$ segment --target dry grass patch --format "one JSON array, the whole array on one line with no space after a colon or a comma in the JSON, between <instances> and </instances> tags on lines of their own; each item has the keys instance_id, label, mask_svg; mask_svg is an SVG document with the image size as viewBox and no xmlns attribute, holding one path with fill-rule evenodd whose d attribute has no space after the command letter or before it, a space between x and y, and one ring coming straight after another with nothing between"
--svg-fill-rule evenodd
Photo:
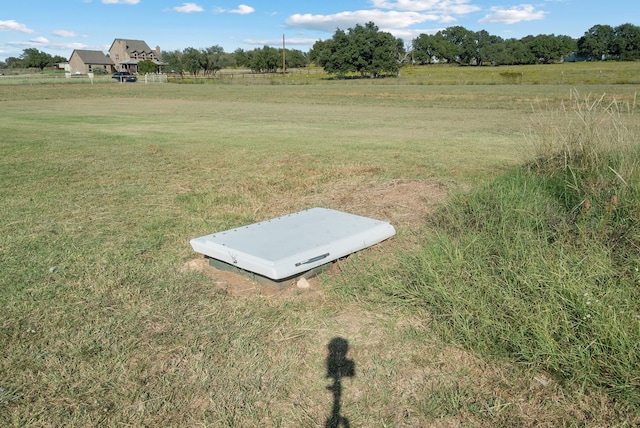
<instances>
[{"instance_id":1,"label":"dry grass patch","mask_svg":"<svg viewBox=\"0 0 640 428\"><path fill-rule=\"evenodd\" d=\"M396 226L419 226L423 223L427 215L445 200L447 192L445 186L434 180L392 180L383 182L352 179L331 182L321 194L309 196L304 200L305 204L324 206L386 221Z\"/></svg>"}]
</instances>

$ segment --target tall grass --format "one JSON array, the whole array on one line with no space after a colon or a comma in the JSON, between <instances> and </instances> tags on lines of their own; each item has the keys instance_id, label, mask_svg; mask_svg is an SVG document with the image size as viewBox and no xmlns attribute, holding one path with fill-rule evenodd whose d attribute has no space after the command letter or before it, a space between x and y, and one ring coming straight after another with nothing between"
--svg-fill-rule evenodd
<instances>
[{"instance_id":1,"label":"tall grass","mask_svg":"<svg viewBox=\"0 0 640 428\"><path fill-rule=\"evenodd\" d=\"M535 147L536 159L468 194L459 195L433 217L434 234L418 252L401 256L397 270L387 282L387 292L431 309L438 329L446 339L481 353L517 360L548 372L571 387L605 391L631 409L640 410L640 204L640 148L637 130L624 125L635 107L573 93L570 103L560 110L536 109L529 138Z\"/></svg>"}]
</instances>

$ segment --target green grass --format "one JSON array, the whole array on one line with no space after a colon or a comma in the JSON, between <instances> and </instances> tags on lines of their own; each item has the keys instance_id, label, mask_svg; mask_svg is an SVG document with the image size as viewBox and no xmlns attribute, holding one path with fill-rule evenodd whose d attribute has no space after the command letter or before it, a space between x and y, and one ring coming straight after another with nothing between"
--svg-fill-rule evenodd
<instances>
[{"instance_id":1,"label":"green grass","mask_svg":"<svg viewBox=\"0 0 640 428\"><path fill-rule=\"evenodd\" d=\"M445 339L485 355L496 355L542 368L574 388L601 388L637 412L640 401L640 312L638 288L640 281L640 209L640 150L636 125L630 128L624 124L632 112L619 110L615 104L606 104L600 99L580 99L576 96L570 109L560 116L553 112L540 113L535 126L545 125L538 135L536 159L467 194L459 196L434 216L434 232L429 243L419 253L402 257L393 281L388 281L388 292L429 308L436 314L439 330Z\"/></svg>"},{"instance_id":2,"label":"green grass","mask_svg":"<svg viewBox=\"0 0 640 428\"><path fill-rule=\"evenodd\" d=\"M402 69L401 78L405 84L486 85L506 85L510 84L525 85L570 85L593 84L637 84L640 80L640 74L634 62L615 63L611 62L580 62L548 65L506 66L494 67L464 67L444 65L415 66Z\"/></svg>"},{"instance_id":3,"label":"green grass","mask_svg":"<svg viewBox=\"0 0 640 428\"><path fill-rule=\"evenodd\" d=\"M538 195L534 189L557 189L551 177L525 193L516 184L548 175L531 138L530 126L544 116L537 106L557 112L574 97L568 86L544 85L461 86L405 85L386 79L382 82L325 82L315 85L155 85L82 84L0 85L0 252L2 263L0 282L0 425L7 426L197 426L322 426L331 414L332 400L326 370L327 346L335 336L348 339L356 376L342 379L342 411L353 426L427 426L437 424L484 426L637 424L624 399L634 394L602 383L625 373L634 376L633 355L620 353L636 337L628 325L632 312L609 311L606 305L629 299L625 310L635 310L636 290L600 287L613 272L619 284L632 280L633 270L620 274L621 261L610 255L606 239L594 246L578 246L582 218L550 216L544 221L572 232L557 274L568 281L572 321L585 310L587 296L603 312L583 331L608 347L620 342L615 360L603 356L600 345L591 347L593 365L556 366L544 358L554 349L497 352L510 336L523 345L527 331L494 328L499 342L480 345L462 339L466 324L448 327L450 301L465 300L465 272L474 271L484 287L497 281L478 265L481 256L502 250L505 258L491 258L506 276L526 276L539 296L562 294L562 290L546 289L548 265L530 262L519 240L510 247L449 233L443 215L397 224L397 238L340 262L335 271L321 276L319 290L309 293L294 290L278 296L252 295L237 298L223 293L210 276L182 270L184 263L197 257L188 244L190 238L318 205L386 218L405 205L418 208L428 195L404 194L398 205L377 211L379 193L400 182L431 183L451 193L479 188L480 198L454 198L447 210L465 222L461 206L473 207L488 227L496 222L485 202L524 193L523 210L561 212L573 199ZM400 303L398 284L422 286L439 256L459 267L436 272L450 286L427 309L413 293L409 302ZM594 85L577 88L583 93L603 94L634 111L636 85ZM544 225L526 215L519 223L506 219L502 227L518 230L518 236L537 236ZM528 297L517 287L499 289L523 316L531 317ZM620 334L608 335L598 321L614 314ZM497 314L508 305L497 297L486 298L486 309ZM568 326L545 319L551 333L561 335ZM624 114L625 127L637 126L637 114ZM599 171L620 189L620 181L605 168ZM464 241L481 252L466 259ZM609 164L628 182L626 170L619 164ZM531 166L517 174L511 171L522 164ZM589 179L578 187L590 193ZM418 259L404 257L410 249Z\"/></svg>"},{"instance_id":4,"label":"green grass","mask_svg":"<svg viewBox=\"0 0 640 428\"><path fill-rule=\"evenodd\" d=\"M488 66L483 67L461 66L443 64L406 66L401 69L399 79L395 77L372 79L355 74L348 76L346 80L352 85L390 84L413 85L544 85L619 84L640 84L640 72L634 62L578 62L546 65L502 66L498 67ZM281 73L265 74L253 74L245 70L223 70L214 76L203 77L199 76L172 77L170 81L178 83L223 83L278 85L286 84L305 85L340 81L336 76L326 74L320 69L313 67L307 69L291 69L284 78Z\"/></svg>"}]
</instances>

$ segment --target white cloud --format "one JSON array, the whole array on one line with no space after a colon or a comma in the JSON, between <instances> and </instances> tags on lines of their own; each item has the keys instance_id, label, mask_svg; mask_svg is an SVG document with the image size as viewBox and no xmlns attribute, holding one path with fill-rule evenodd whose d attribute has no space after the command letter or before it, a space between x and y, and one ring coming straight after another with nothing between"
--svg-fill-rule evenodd
<instances>
[{"instance_id":1,"label":"white cloud","mask_svg":"<svg viewBox=\"0 0 640 428\"><path fill-rule=\"evenodd\" d=\"M265 46L282 46L282 38L278 38L274 39L246 39L242 42L250 45ZM285 43L287 46L292 45L296 45L309 46L314 44L318 40L315 38L286 38Z\"/></svg>"},{"instance_id":2,"label":"white cloud","mask_svg":"<svg viewBox=\"0 0 640 428\"><path fill-rule=\"evenodd\" d=\"M102 0L102 3L105 4L125 4L134 5L139 3L141 1L139 0Z\"/></svg>"},{"instance_id":3,"label":"white cloud","mask_svg":"<svg viewBox=\"0 0 640 428\"><path fill-rule=\"evenodd\" d=\"M398 29L405 28L415 24L433 21L449 21L450 17L434 14L427 14L409 11L405 12L373 10L360 10L358 11L348 11L330 15L295 14L286 19L286 23L291 27L323 31L330 32L334 32L337 28L344 29L351 28L358 24L364 25L368 22L374 22L379 28Z\"/></svg>"},{"instance_id":4,"label":"white cloud","mask_svg":"<svg viewBox=\"0 0 640 428\"><path fill-rule=\"evenodd\" d=\"M527 4L521 4L521 5L513 7L509 9L504 9L497 7L491 8L491 12L478 21L481 23L497 23L512 24L524 21L540 20L544 19L546 12L542 11L536 11L533 5Z\"/></svg>"},{"instance_id":5,"label":"white cloud","mask_svg":"<svg viewBox=\"0 0 640 428\"><path fill-rule=\"evenodd\" d=\"M247 5L241 4L235 9L231 10L229 10L229 13L242 14L240 15L250 14L254 12L256 10L252 7Z\"/></svg>"},{"instance_id":6,"label":"white cloud","mask_svg":"<svg viewBox=\"0 0 640 428\"><path fill-rule=\"evenodd\" d=\"M173 8L174 11L182 13L186 13L203 12L204 10L202 7L194 3L183 3L183 5L182 6L178 6Z\"/></svg>"},{"instance_id":7,"label":"white cloud","mask_svg":"<svg viewBox=\"0 0 640 428\"><path fill-rule=\"evenodd\" d=\"M241 4L235 9L229 9L221 8L219 7L214 9L214 13L222 14L223 13L231 13L243 15L250 14L256 11L255 10L254 8L250 6L242 4Z\"/></svg>"},{"instance_id":8,"label":"white cloud","mask_svg":"<svg viewBox=\"0 0 640 428\"><path fill-rule=\"evenodd\" d=\"M53 33L55 36L67 38L70 37L77 37L77 35L75 32L64 30L57 30L53 31Z\"/></svg>"},{"instance_id":9,"label":"white cloud","mask_svg":"<svg viewBox=\"0 0 640 428\"><path fill-rule=\"evenodd\" d=\"M0 31L11 31L25 33L29 34L35 32L34 30L30 29L25 25L19 23L14 20L5 20L7 21L0 20Z\"/></svg>"},{"instance_id":10,"label":"white cloud","mask_svg":"<svg viewBox=\"0 0 640 428\"><path fill-rule=\"evenodd\" d=\"M49 44L49 40L47 38L43 37L36 37L35 39L31 39L29 42L36 44L46 45Z\"/></svg>"},{"instance_id":11,"label":"white cloud","mask_svg":"<svg viewBox=\"0 0 640 428\"><path fill-rule=\"evenodd\" d=\"M397 0L393 1L385 0L371 0L372 5L377 8L403 10L417 11L432 10L436 8L442 2L438 0Z\"/></svg>"},{"instance_id":12,"label":"white cloud","mask_svg":"<svg viewBox=\"0 0 640 428\"><path fill-rule=\"evenodd\" d=\"M422 34L427 34L431 35L435 34L439 31L444 30L444 26L443 28L429 29L415 29L397 30L389 31L395 37L401 38L406 41L410 41L413 40Z\"/></svg>"},{"instance_id":13,"label":"white cloud","mask_svg":"<svg viewBox=\"0 0 640 428\"><path fill-rule=\"evenodd\" d=\"M88 47L88 45L80 43L52 43L46 38L42 37L38 37L27 41L13 42L6 43L8 45L21 48L25 48L34 47L39 49L56 50L65 50L84 49Z\"/></svg>"},{"instance_id":14,"label":"white cloud","mask_svg":"<svg viewBox=\"0 0 640 428\"><path fill-rule=\"evenodd\" d=\"M444 14L452 14L459 15L466 14L480 10L480 7L469 4L471 0L371 0L372 5L377 8L406 11L429 12Z\"/></svg>"},{"instance_id":15,"label":"white cloud","mask_svg":"<svg viewBox=\"0 0 640 428\"><path fill-rule=\"evenodd\" d=\"M447 24L457 21L456 17L481 10L479 7L469 3L473 0L368 0L374 8L369 10L346 11L329 15L295 14L286 19L286 24L291 27L329 32L333 32L338 28L342 29L351 28L357 24L363 25L368 22L373 22L383 31L389 32L395 36L405 38L414 34L420 30L410 29L414 25L429 22L436 22L442 24Z\"/></svg>"}]
</instances>

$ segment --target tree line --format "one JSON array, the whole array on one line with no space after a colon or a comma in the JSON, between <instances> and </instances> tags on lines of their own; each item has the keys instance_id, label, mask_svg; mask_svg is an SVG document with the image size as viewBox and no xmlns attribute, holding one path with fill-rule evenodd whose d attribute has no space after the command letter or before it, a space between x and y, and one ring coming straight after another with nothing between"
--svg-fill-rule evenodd
<instances>
[{"instance_id":1,"label":"tree line","mask_svg":"<svg viewBox=\"0 0 640 428\"><path fill-rule=\"evenodd\" d=\"M162 61L166 64L162 69L175 73L196 75L200 74L213 75L221 69L238 67L247 68L256 73L272 73L282 69L283 63L286 68L300 68L309 65L307 54L299 50L276 48L266 46L248 51L238 49L232 53L226 53L222 47L217 45L206 48L198 49L191 47L181 50L163 51L161 55ZM0 68L36 68L40 70L67 62L66 58L58 56L53 57L49 54L33 48L23 50L21 57L8 57L4 63L0 62ZM150 60L138 62L138 71L141 73L157 71L158 66Z\"/></svg>"},{"instance_id":2,"label":"tree line","mask_svg":"<svg viewBox=\"0 0 640 428\"><path fill-rule=\"evenodd\" d=\"M163 52L163 58L173 72L196 74L214 74L222 68L235 67L245 67L257 73L274 73L286 68L298 68L314 64L323 68L327 73L342 76L352 74L375 77L387 74L394 75L405 65L443 63L469 66L547 64L570 60L607 61L631 61L640 60L640 27L630 24L625 24L615 27L604 25L593 26L582 37L575 39L565 35L531 35L518 39L514 38L506 39L490 34L484 30L473 32L461 26L451 26L432 35L421 34L405 47L402 39L393 37L390 33L381 31L372 21L364 25L359 24L345 31L338 28L331 39L317 41L307 54L298 50L284 50L267 46L248 51L238 49L232 53L227 53L219 46L199 50L188 48L182 51Z\"/></svg>"},{"instance_id":3,"label":"tree line","mask_svg":"<svg viewBox=\"0 0 640 428\"><path fill-rule=\"evenodd\" d=\"M619 26L597 25L592 27L581 37L577 39L562 35L545 35L529 36L519 39L506 39L490 34L484 30L473 32L459 26L450 27L431 35L422 34L413 40L413 48L412 59L419 64L442 63L450 63L464 65L513 65L554 63L570 59L591 61L600 60L633 61L640 59L640 27L630 24L624 24Z\"/></svg>"},{"instance_id":4,"label":"tree line","mask_svg":"<svg viewBox=\"0 0 640 428\"><path fill-rule=\"evenodd\" d=\"M23 50L23 53L18 57L8 57L4 63L0 62L0 67L5 68L35 68L43 71L45 68L52 67L60 63L65 63L67 59L60 56L53 56L47 53L34 48L28 48Z\"/></svg>"},{"instance_id":5,"label":"tree line","mask_svg":"<svg viewBox=\"0 0 640 428\"><path fill-rule=\"evenodd\" d=\"M221 69L238 67L250 69L253 73L274 73L283 68L299 68L307 66L309 62L306 54L299 50L277 48L266 46L248 51L237 49L232 53L226 53L222 47L217 45L203 49L198 49L190 47L183 50L162 51L162 61L166 63L165 70L175 73L195 75L201 74L208 75L214 75Z\"/></svg>"},{"instance_id":6,"label":"tree line","mask_svg":"<svg viewBox=\"0 0 640 428\"><path fill-rule=\"evenodd\" d=\"M359 24L345 31L338 28L331 39L317 41L309 52L266 46L247 51L238 48L232 53L225 52L223 48L217 45L202 49L190 47L182 50L162 51L163 70L184 75L214 75L221 69L238 67L247 68L256 73L275 73L284 69L305 67L312 63L324 68L327 73L344 76L354 73L363 76L377 76L397 73L402 66L409 64L426 64L443 63L469 66L547 64L570 60L606 61L640 61L640 27L629 23L614 27L607 25L594 25L578 39L563 35L531 35L518 39L512 38L506 39L490 34L486 30L472 31L460 26L452 26L431 35L421 34L405 47L402 40L380 30L372 21L364 25ZM9 68L37 68L41 70L67 60L32 48L25 49L19 58L9 57L1 66Z\"/></svg>"}]
</instances>

